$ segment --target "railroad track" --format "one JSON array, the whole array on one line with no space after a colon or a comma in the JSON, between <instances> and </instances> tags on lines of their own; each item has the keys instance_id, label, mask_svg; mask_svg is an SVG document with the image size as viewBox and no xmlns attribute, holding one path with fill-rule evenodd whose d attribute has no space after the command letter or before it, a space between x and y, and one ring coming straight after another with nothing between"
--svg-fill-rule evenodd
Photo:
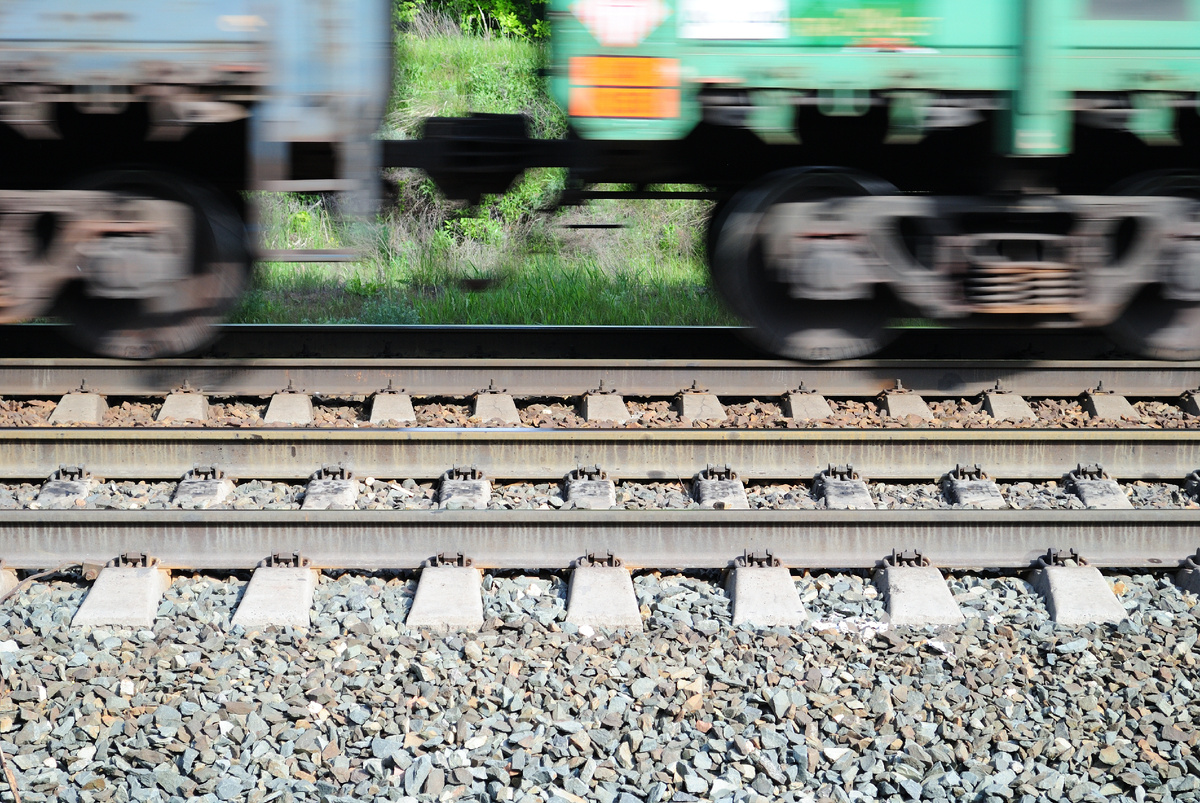
<instances>
[{"instance_id":1,"label":"railroad track","mask_svg":"<svg viewBox=\"0 0 1200 803\"><path fill-rule=\"evenodd\" d=\"M1200 365L1151 366L1124 362L877 361L818 367L755 361L215 359L134 364L59 358L0 362L0 419L25 424L0 429L0 509L0 540L0 593L14 593L0 628L0 664L11 667L12 704L0 698L0 734L20 714L20 782L50 790L37 729L75 699L102 700L120 722L133 705L149 741L112 740L127 760L157 765L144 785L234 793L205 767L205 747L260 726L259 743L295 739L270 766L316 788L331 777L363 799L383 774L432 798L474 782L464 766L431 767L443 743L472 763L495 761L499 783L523 782L515 746L492 746L490 724L540 750L541 724L579 718L580 734L545 730L554 751L585 743L631 746L681 723L734 741L739 775L701 780L666 740L649 754L662 789L732 789L751 777L768 800L805 787L863 745L906 740L907 701L936 700L914 730L973 699L980 684L1020 685L1031 701L1079 665L1078 683L1122 690L1110 709L1126 710L1134 672L1151 679L1140 705L1166 699L1153 678L1190 677L1200 541L1200 424L1188 392L1200 385ZM225 417L179 425L153 420L181 386L222 406ZM997 380L1040 418L1018 425L980 417ZM630 423L586 422L585 406L601 382L623 393ZM154 752L194 711L191 777ZM471 408L483 399L494 413L507 401L522 423L548 423L543 408L582 428L495 426ZM994 791L1050 773L1014 734L1022 775L963 785ZM369 424L379 398L413 400L419 422ZM583 800L589 778L618 778L601 752L562 782ZM797 419L812 394L788 395L803 382L837 412L817 422ZM688 394L705 396L724 419L681 420ZM466 723L459 702L489 714L466 731L425 711L434 704ZM308 416L314 423L265 425L275 400ZM976 770L940 728L924 744ZM70 407L107 424L50 424L45 415ZM815 718L826 715L854 741L824 745ZM1072 728L1086 716L1070 708L1085 686L1066 685L1061 722ZM576 482L616 505L656 509L587 509ZM849 727L859 714L887 739L859 741ZM1130 509L1014 509L1035 499L1069 508L1113 503ZM106 764L62 763L83 786ZM565 700L591 699L593 688L608 704L574 715ZM1088 419L1133 402L1130 420ZM1113 630L1062 630L1062 625L1120 621ZM938 509L834 509L848 498L861 505ZM916 781L889 768L878 784ZM1037 720L1045 744L1068 742ZM909 391L888 416L897 380ZM51 742L52 755L76 755L75 746ZM955 695L949 710L934 698L949 688ZM538 731L503 730L527 719ZM541 699L548 715L523 713ZM630 771L629 791L648 786ZM752 408L767 424L745 423Z\"/></svg>"},{"instance_id":2,"label":"railroad track","mask_svg":"<svg viewBox=\"0 0 1200 803\"><path fill-rule=\"evenodd\" d=\"M588 552L612 552L634 566L723 567L745 551L770 551L794 567L870 567L893 549L918 549L939 567L1026 567L1050 547L1076 548L1098 566L1164 568L1177 565L1196 549L1200 513L1185 509L1109 511L1045 510L610 510L454 510L84 511L17 510L0 513L0 555L14 568L36 568L58 560L97 561L132 551L153 554L169 567L250 568L274 552L300 551L320 567L413 568L442 550L468 554L481 566L563 569ZM1120 482L1169 482L1186 498L1186 479L1200 467L1200 434L1188 414L1177 429L1127 428L744 428L740 427L543 429L518 427L309 427L39 426L5 429L0 437L0 481L41 483L62 466L76 466L110 482L177 481L200 464L240 480L309 481L334 464L362 479L434 481L455 466L472 465L490 480L558 484L579 466L595 466L625 482L672 482L687 490L708 466L727 466L750 484L785 483L810 493L831 465L851 465L858 475L879 483L939 483L958 466L975 466L1003 482L1057 482L1074 469L1093 464ZM632 398L670 397L701 387L720 401L768 399L781 404L790 388L818 389L829 399L877 400L900 385L925 399L979 396L999 383L1013 395L1075 397L1100 384L1136 399L1171 399L1183 414L1190 390L1200 385L1200 364L1152 364L1117 361L987 361L877 360L805 367L783 361L334 359L183 360L136 363L83 359L9 359L0 361L0 396L49 399L81 387L96 396L133 398L156 404L180 386L215 397L266 399L286 388L309 390L313 399L350 398L365 419L371 395L390 384L410 396L465 402L488 385L525 406L560 397L572 406L603 384Z\"/></svg>"}]
</instances>

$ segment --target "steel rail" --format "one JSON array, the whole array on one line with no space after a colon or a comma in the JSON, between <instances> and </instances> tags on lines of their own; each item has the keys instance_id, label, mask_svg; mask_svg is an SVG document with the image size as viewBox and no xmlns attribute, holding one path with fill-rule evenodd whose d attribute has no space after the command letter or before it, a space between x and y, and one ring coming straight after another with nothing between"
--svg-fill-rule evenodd
<instances>
[{"instance_id":1,"label":"steel rail","mask_svg":"<svg viewBox=\"0 0 1200 803\"><path fill-rule=\"evenodd\" d=\"M558 480L578 465L596 464L620 479L688 479L709 464L728 464L745 479L809 480L830 463L850 463L867 479L933 481L959 464L978 464L997 480L1057 479L1078 464L1099 463L1115 478L1180 481L1200 466L1200 430L893 429L709 430L397 429L30 428L0 430L0 479L43 479L62 464L83 465L96 476L112 479L177 479L196 464L217 465L232 477L301 480L323 465L341 462L361 477L430 479L455 465L475 464L491 478L517 480Z\"/></svg>"},{"instance_id":2,"label":"steel rail","mask_svg":"<svg viewBox=\"0 0 1200 803\"><path fill-rule=\"evenodd\" d=\"M218 327L219 335L215 342L190 358L367 358L390 357L417 358L487 358L598 359L624 357L633 354L643 358L672 359L757 359L770 356L747 342L740 327L484 325L275 324L228 324ZM71 343L69 327L59 324L0 324L0 358L83 358L90 355ZM953 340L954 355L929 347L930 336L900 336L899 342L915 340L911 353L927 358L961 355L976 356L1021 353L1021 344L1012 352L984 351L1003 342L994 336L988 339L960 337ZM1044 345L1029 344L1025 353L1079 359L1101 354L1077 336L1065 338L1059 335L1041 338ZM910 353L902 351L886 357Z\"/></svg>"},{"instance_id":3,"label":"steel rail","mask_svg":"<svg viewBox=\"0 0 1200 803\"><path fill-rule=\"evenodd\" d=\"M769 551L788 566L807 568L870 568L894 549L917 549L936 566L955 569L1028 567L1049 548L1074 549L1098 567L1174 569L1200 545L1200 515L1192 511L939 511L360 511L308 513L296 511L56 511L22 511L0 514L0 556L9 568L36 569L71 562L104 562L130 551L156 556L165 569L248 569L274 553L299 551L318 568L365 569L414 569L440 552L463 553L485 568L563 569L588 553L611 552L633 568L724 568L745 551Z\"/></svg>"},{"instance_id":4,"label":"steel rail","mask_svg":"<svg viewBox=\"0 0 1200 803\"><path fill-rule=\"evenodd\" d=\"M801 384L833 397L869 397L894 388L898 379L904 387L930 397L976 396L1000 381L1005 389L1028 396L1075 396L1102 383L1105 389L1136 397L1171 397L1200 386L1200 362L1090 361L871 360L807 365L781 360L673 360L407 359L230 359L158 360L133 363L121 360L0 358L0 394L7 396L57 395L79 388L82 381L93 391L111 395L161 395L186 384L214 395L268 396L290 385L311 393L337 396L368 395L391 384L417 396L469 396L492 383L522 397L574 397L604 385L630 396L671 396L694 383L724 397L777 397Z\"/></svg>"},{"instance_id":5,"label":"steel rail","mask_svg":"<svg viewBox=\"0 0 1200 803\"><path fill-rule=\"evenodd\" d=\"M214 344L192 357L308 357L377 357L581 358L596 359L635 356L660 359L759 359L770 356L749 342L746 328L731 326L628 326L317 324L225 324ZM1099 331L1055 329L953 330L916 328L898 330L896 339L876 358L1065 359L1131 359L1132 355L1122 355ZM80 358L87 354L69 343L69 328L61 324L0 324L0 357Z\"/></svg>"}]
</instances>

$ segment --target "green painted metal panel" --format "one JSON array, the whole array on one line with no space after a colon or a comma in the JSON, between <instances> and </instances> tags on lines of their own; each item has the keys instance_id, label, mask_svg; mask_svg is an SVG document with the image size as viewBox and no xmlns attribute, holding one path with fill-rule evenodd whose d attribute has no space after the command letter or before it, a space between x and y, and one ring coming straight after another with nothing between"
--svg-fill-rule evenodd
<instances>
[{"instance_id":1,"label":"green painted metal panel","mask_svg":"<svg viewBox=\"0 0 1200 803\"><path fill-rule=\"evenodd\" d=\"M799 0L645 0L613 4L653 21L642 32L625 18L626 34L614 34L606 0L551 0L551 18L554 23L552 92L559 103L572 112L571 60L590 56L671 58L678 69L678 105L675 115L660 118L571 115L575 130L587 138L669 140L685 136L701 120L700 93L707 88L754 92L755 103L781 106L759 112L747 122L764 134L779 128L792 93L813 93L834 99L828 106L845 113L857 93L884 94L896 91L967 92L990 94L1006 121L996 145L1001 152L1031 156L1060 154L1070 150L1075 93L1151 93L1139 100L1161 117L1164 93L1200 93L1200 0Z\"/></svg>"}]
</instances>

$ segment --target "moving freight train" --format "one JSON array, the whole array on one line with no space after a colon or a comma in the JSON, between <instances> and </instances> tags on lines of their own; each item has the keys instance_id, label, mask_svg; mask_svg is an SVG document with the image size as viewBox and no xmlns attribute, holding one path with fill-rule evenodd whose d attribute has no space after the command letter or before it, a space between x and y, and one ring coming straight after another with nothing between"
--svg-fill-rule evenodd
<instances>
[{"instance_id":1,"label":"moving freight train","mask_svg":"<svg viewBox=\"0 0 1200 803\"><path fill-rule=\"evenodd\" d=\"M250 270L253 247L247 232L255 212L245 190L351 193L367 204L380 183L378 131L390 90L392 56L389 0L3 0L0 4L0 323L56 312L70 322L76 339L100 355L150 357L184 353L211 341L214 327L240 298Z\"/></svg>"},{"instance_id":2,"label":"moving freight train","mask_svg":"<svg viewBox=\"0 0 1200 803\"><path fill-rule=\"evenodd\" d=\"M689 182L710 187L720 199L708 239L714 285L770 351L803 359L837 359L869 354L888 342L895 319L917 317L961 327L1109 327L1127 349L1168 360L1200 358L1200 142L1200 0L552 0L552 93L568 112L575 143L554 155L570 163L577 184ZM500 130L512 121L480 119L430 125L432 174L464 197L502 182L458 165L554 161L547 146L529 143L524 151Z\"/></svg>"},{"instance_id":3,"label":"moving freight train","mask_svg":"<svg viewBox=\"0 0 1200 803\"><path fill-rule=\"evenodd\" d=\"M1126 347L1154 358L1200 358L1200 0L550 0L552 94L570 115L571 136L559 142L531 140L519 116L430 119L421 141L370 143L386 92L383 10L366 1L282 3L109 3L129 13L78 12L78 2L9 0L0 14L4 119L0 317L37 315L52 301L106 352L152 356L191 347L235 292L246 259L235 192L242 189L342 189L367 182L378 164L424 167L450 197L468 199L503 190L528 166L568 166L574 199L599 195L598 184L634 185L620 194L655 197L679 182L700 185L718 202L707 241L715 286L768 350L803 359L839 359L872 353L889 341L896 319L921 318L960 327L1109 327ZM162 175L202 176L186 193L164 189ZM150 179L104 162L157 164ZM48 164L63 188L75 194L45 193ZM139 27L135 9L159 25Z\"/></svg>"}]
</instances>

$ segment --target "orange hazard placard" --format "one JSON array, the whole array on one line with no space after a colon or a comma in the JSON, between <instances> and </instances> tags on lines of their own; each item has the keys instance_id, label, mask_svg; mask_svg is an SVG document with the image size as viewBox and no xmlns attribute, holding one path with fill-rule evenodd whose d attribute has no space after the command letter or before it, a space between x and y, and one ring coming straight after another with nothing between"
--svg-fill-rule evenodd
<instances>
[{"instance_id":1,"label":"orange hazard placard","mask_svg":"<svg viewBox=\"0 0 1200 803\"><path fill-rule=\"evenodd\" d=\"M595 57L575 57L570 59L569 72L571 84L582 86L649 87L677 87L679 83L679 64L677 59L641 57Z\"/></svg>"},{"instance_id":2,"label":"orange hazard placard","mask_svg":"<svg viewBox=\"0 0 1200 803\"><path fill-rule=\"evenodd\" d=\"M619 57L594 56L571 58L569 70L569 115L579 117L650 118L677 118L680 112L679 63L677 59L642 57Z\"/></svg>"}]
</instances>

